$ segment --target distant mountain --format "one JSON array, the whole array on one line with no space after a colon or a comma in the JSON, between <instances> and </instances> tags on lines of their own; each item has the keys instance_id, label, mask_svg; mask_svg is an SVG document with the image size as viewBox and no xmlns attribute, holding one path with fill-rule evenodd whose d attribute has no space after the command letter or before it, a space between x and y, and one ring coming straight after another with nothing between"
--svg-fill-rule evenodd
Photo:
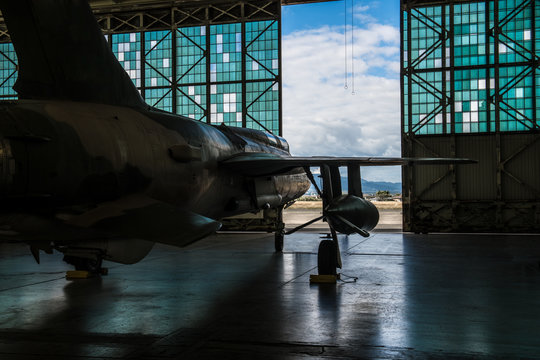
<instances>
[{"instance_id":1,"label":"distant mountain","mask_svg":"<svg viewBox=\"0 0 540 360\"><path fill-rule=\"evenodd\" d=\"M374 194L378 191L386 190L390 192L391 194L402 193L402 183L387 182L369 181L362 178L362 190L364 194ZM341 183L343 192L348 192L348 183L346 177L341 177ZM312 185L306 194L315 194L316 192L315 188ZM315 177L315 178L320 188L321 186L321 180L319 177Z\"/></svg>"},{"instance_id":2,"label":"distant mountain","mask_svg":"<svg viewBox=\"0 0 540 360\"><path fill-rule=\"evenodd\" d=\"M362 179L362 190L364 194L374 194L378 191L383 190L388 190L391 194L402 193L402 183L384 182L369 181ZM347 190L347 182L345 178L345 187L343 184L344 182L342 178L342 188Z\"/></svg>"}]
</instances>

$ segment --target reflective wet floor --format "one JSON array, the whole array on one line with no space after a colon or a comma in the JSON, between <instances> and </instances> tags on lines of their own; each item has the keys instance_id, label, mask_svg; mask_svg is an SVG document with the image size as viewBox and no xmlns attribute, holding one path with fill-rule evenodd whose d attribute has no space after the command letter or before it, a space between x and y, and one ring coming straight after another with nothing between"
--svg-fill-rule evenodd
<instances>
[{"instance_id":1,"label":"reflective wet floor","mask_svg":"<svg viewBox=\"0 0 540 360\"><path fill-rule=\"evenodd\" d=\"M316 273L317 233L305 232L287 236L284 254L273 254L273 237L265 234L225 234L203 240L185 249L157 245L146 259L135 265L109 264L109 276L67 282L64 271L71 269L61 261L61 254L42 255L42 265L36 265L26 246L0 243L0 359L307 359L413 359L424 358L447 359L540 358L540 235L419 235L392 233L376 233L367 239L356 236L340 237L343 254L343 274L359 278L356 282L341 282L336 285L309 285L309 275Z\"/></svg>"}]
</instances>

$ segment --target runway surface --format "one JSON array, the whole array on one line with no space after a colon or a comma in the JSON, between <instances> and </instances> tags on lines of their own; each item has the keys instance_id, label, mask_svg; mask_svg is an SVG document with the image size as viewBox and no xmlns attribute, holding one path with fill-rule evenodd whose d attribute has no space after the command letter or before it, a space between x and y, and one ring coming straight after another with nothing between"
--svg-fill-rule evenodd
<instances>
[{"instance_id":1,"label":"runway surface","mask_svg":"<svg viewBox=\"0 0 540 360\"><path fill-rule=\"evenodd\" d=\"M377 232L368 239L354 236L340 238L344 266L342 274L358 277L358 281L331 285L309 285L309 275L316 273L317 233L309 232L287 236L283 255L273 253L273 237L266 234L223 234L203 240L185 249L159 245L140 263L133 265L109 264L109 276L68 282L63 273L71 268L63 263L61 254L42 255L42 265L36 265L26 246L18 244L0 244L0 359L363 359L481 359L538 358L540 354L540 270L540 237L536 235L420 235Z\"/></svg>"},{"instance_id":2,"label":"runway surface","mask_svg":"<svg viewBox=\"0 0 540 360\"><path fill-rule=\"evenodd\" d=\"M316 218L322 214L322 210L310 208L300 208L290 207L292 208L285 209L283 215L287 230L303 224L311 220ZM379 221L377 227L373 230L376 232L401 232L402 226L402 209L378 209L379 213ZM328 231L328 225L321 220L320 220L305 228L305 230L320 231Z\"/></svg>"}]
</instances>

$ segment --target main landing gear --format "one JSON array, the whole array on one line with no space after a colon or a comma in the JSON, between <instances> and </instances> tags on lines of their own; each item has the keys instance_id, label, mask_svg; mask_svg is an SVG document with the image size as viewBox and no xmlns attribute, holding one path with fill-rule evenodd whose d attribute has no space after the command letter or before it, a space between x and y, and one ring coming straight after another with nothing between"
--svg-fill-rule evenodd
<instances>
[{"instance_id":1,"label":"main landing gear","mask_svg":"<svg viewBox=\"0 0 540 360\"><path fill-rule=\"evenodd\" d=\"M327 240L322 240L319 245L317 259L318 275L337 275L337 249L336 245L333 240Z\"/></svg>"},{"instance_id":2,"label":"main landing gear","mask_svg":"<svg viewBox=\"0 0 540 360\"><path fill-rule=\"evenodd\" d=\"M274 239L275 251L278 252L282 252L283 250L284 242L284 238L285 232L282 230L280 230L275 232Z\"/></svg>"},{"instance_id":3,"label":"main landing gear","mask_svg":"<svg viewBox=\"0 0 540 360\"><path fill-rule=\"evenodd\" d=\"M342 198L341 180L338 166L330 167L324 164L320 166L323 183L323 192L319 187L309 167L304 167L305 172L312 184L323 201L323 213L322 215L286 232L276 232L275 237L275 243L276 251L281 251L283 247L283 235L288 235L297 231L322 219L328 223L330 234L323 238L319 245L317 257L317 263L319 279L315 282L327 282L328 278L333 278L334 282L338 276L337 269L342 267L342 263L336 229L334 225L339 224L344 222L355 230L360 233L365 233L363 230L357 227L334 210L339 210L342 212L351 211L346 205L344 209L333 209L333 200ZM354 181L350 182L351 188L354 187L353 195L357 193L361 194L361 184L359 167L355 166L351 166L348 170ZM356 210L353 206L351 210Z\"/></svg>"},{"instance_id":4,"label":"main landing gear","mask_svg":"<svg viewBox=\"0 0 540 360\"><path fill-rule=\"evenodd\" d=\"M341 268L341 259L338 240L336 231L332 228L330 222L329 224L331 233L323 237L319 245L317 257L318 273L320 275L330 275L337 276L337 268ZM275 233L275 246L276 252L281 252L283 248L284 235L289 235L317 221L322 220L323 215L286 232L280 231Z\"/></svg>"},{"instance_id":5,"label":"main landing gear","mask_svg":"<svg viewBox=\"0 0 540 360\"><path fill-rule=\"evenodd\" d=\"M283 221L283 212L285 207L279 207L277 213L276 226L276 230L274 235L274 239L275 251L279 253L283 251L284 241L285 229L284 231L285 225Z\"/></svg>"},{"instance_id":6,"label":"main landing gear","mask_svg":"<svg viewBox=\"0 0 540 360\"><path fill-rule=\"evenodd\" d=\"M327 237L326 237L320 242L318 250L317 259L318 275L337 275L337 267L341 268L341 264L339 251L339 247L336 241ZM282 252L284 241L284 235L292 233L292 231L287 232L275 232L275 252Z\"/></svg>"},{"instance_id":7,"label":"main landing gear","mask_svg":"<svg viewBox=\"0 0 540 360\"><path fill-rule=\"evenodd\" d=\"M69 277L70 273L78 278L86 278L91 277L97 275L107 275L109 269L102 267L102 257L98 255L90 258L65 255L63 261L75 267L75 272L68 272L67 276ZM78 274L73 274L76 272Z\"/></svg>"}]
</instances>

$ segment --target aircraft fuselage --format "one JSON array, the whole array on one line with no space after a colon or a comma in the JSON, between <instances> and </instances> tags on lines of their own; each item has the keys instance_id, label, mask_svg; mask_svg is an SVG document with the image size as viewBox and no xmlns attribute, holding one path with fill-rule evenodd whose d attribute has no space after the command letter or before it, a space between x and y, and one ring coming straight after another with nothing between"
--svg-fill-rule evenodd
<instances>
[{"instance_id":1,"label":"aircraft fuselage","mask_svg":"<svg viewBox=\"0 0 540 360\"><path fill-rule=\"evenodd\" d=\"M0 211L12 211L68 216L82 212L99 204L135 194L179 207L214 219L257 210L268 206L278 207L302 195L309 187L309 181L301 168L286 174L257 178L247 178L222 168L217 164L221 160L244 152L263 152L288 155L288 147L283 139L255 130L218 127L160 111L143 111L121 106L59 101L21 101L0 104Z\"/></svg>"}]
</instances>

